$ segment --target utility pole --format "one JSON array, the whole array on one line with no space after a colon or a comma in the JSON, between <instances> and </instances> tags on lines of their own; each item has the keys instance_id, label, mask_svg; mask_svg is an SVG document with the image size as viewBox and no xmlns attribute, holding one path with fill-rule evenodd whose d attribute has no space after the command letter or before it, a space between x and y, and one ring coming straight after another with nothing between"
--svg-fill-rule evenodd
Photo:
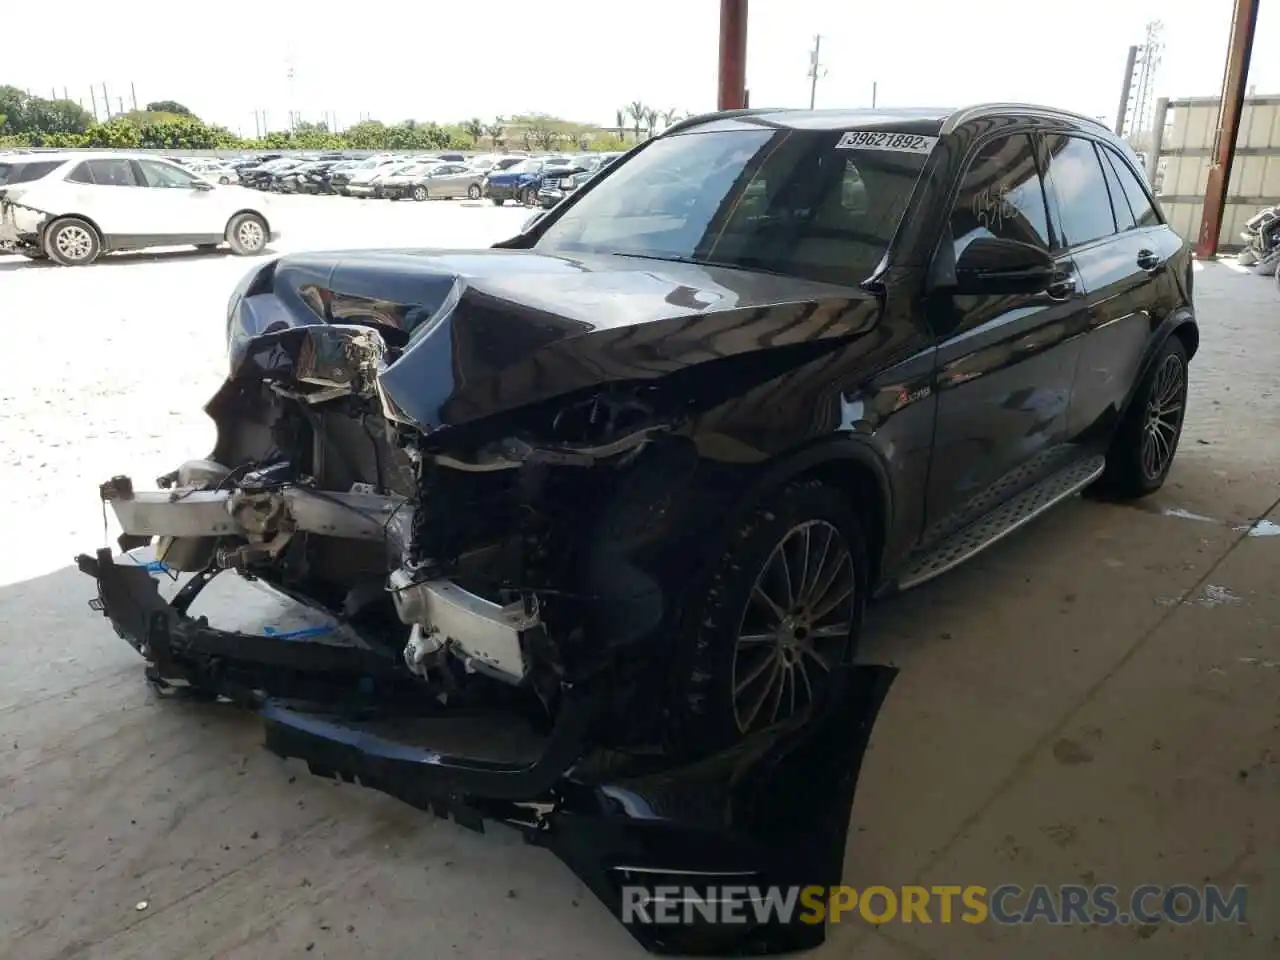
<instances>
[{"instance_id":1,"label":"utility pole","mask_svg":"<svg viewBox=\"0 0 1280 960\"><path fill-rule=\"evenodd\" d=\"M875 109L877 105L877 101L878 85L876 81L873 81L871 103L871 108Z\"/></svg>"},{"instance_id":2,"label":"utility pole","mask_svg":"<svg viewBox=\"0 0 1280 960\"><path fill-rule=\"evenodd\" d=\"M1123 78L1122 88L1115 128L1116 136L1123 136L1125 128L1133 82L1134 72L1139 50L1137 45L1129 46Z\"/></svg>"},{"instance_id":3,"label":"utility pole","mask_svg":"<svg viewBox=\"0 0 1280 960\"><path fill-rule=\"evenodd\" d=\"M97 101L94 89L91 83L90 89L92 110L95 123L99 122L97 105Z\"/></svg>"},{"instance_id":4,"label":"utility pole","mask_svg":"<svg viewBox=\"0 0 1280 960\"><path fill-rule=\"evenodd\" d=\"M138 111L138 104L135 85L132 80L130 83L132 104L134 112Z\"/></svg>"},{"instance_id":5,"label":"utility pole","mask_svg":"<svg viewBox=\"0 0 1280 960\"><path fill-rule=\"evenodd\" d=\"M815 36L814 46L810 54L810 65L808 76L811 82L809 109L814 109L816 100L816 87L819 78L826 75L826 70L821 66L820 58L821 34Z\"/></svg>"},{"instance_id":6,"label":"utility pole","mask_svg":"<svg viewBox=\"0 0 1280 960\"><path fill-rule=\"evenodd\" d=\"M102 87L104 110L106 114L106 118L108 122L111 120L110 105L110 101L108 93L107 85L104 81Z\"/></svg>"},{"instance_id":7,"label":"utility pole","mask_svg":"<svg viewBox=\"0 0 1280 960\"><path fill-rule=\"evenodd\" d=\"M1213 149L1213 163L1208 172L1202 220L1195 253L1200 259L1212 257L1217 251L1243 107L1260 0L1236 0L1233 17Z\"/></svg>"}]
</instances>

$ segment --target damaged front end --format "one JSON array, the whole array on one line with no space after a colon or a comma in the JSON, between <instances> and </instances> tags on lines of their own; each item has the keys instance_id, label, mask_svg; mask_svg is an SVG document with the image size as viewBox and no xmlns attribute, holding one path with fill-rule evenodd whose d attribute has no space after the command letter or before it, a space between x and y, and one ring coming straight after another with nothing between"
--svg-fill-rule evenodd
<instances>
[{"instance_id":1,"label":"damaged front end","mask_svg":"<svg viewBox=\"0 0 1280 960\"><path fill-rule=\"evenodd\" d=\"M52 217L46 211L25 205L10 195L11 191L0 186L0 252L35 253L40 252L40 239L44 227Z\"/></svg>"},{"instance_id":2,"label":"damaged front end","mask_svg":"<svg viewBox=\"0 0 1280 960\"><path fill-rule=\"evenodd\" d=\"M771 886L838 884L857 767L893 671L844 667L829 715L774 727L723 754L689 761L669 752L661 701L667 680L670 624L728 499L729 478L701 459L687 425L691 396L711 404L727 387L653 385L652 378L598 375L603 361L634 370L617 348L556 357L553 346L574 335L575 321L543 314L508 326L499 300L440 268L415 276L414 298L377 299L340 280L341 263L284 259L251 274L232 298L228 330L231 374L206 409L219 428L215 449L141 490L124 475L104 483L99 493L122 527L123 558L104 550L77 562L98 583L96 606L145 659L152 683L243 703L262 713L271 751L304 760L315 773L358 782L478 827L484 817L511 824L560 855L625 922L624 888L660 886L680 875L761 890ZM194 611L202 590L229 570L335 625L327 636L220 629ZM652 926L630 917L629 928L650 950L746 954L800 949L822 941L822 927L772 918L740 926ZM797 789L809 814L797 821L784 799ZM155 557L139 564L135 550L153 545ZM540 269L524 257L514 269Z\"/></svg>"}]
</instances>

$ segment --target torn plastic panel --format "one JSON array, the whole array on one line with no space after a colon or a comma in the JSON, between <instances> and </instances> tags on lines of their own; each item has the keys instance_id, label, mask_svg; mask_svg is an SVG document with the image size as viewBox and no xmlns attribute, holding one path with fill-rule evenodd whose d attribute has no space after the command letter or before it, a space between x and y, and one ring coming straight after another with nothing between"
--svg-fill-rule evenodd
<instances>
[{"instance_id":1,"label":"torn plastic panel","mask_svg":"<svg viewBox=\"0 0 1280 960\"><path fill-rule=\"evenodd\" d=\"M588 693L573 690L541 757L527 764L480 762L370 733L354 722L268 702L262 707L268 749L285 758L302 758L314 774L361 784L479 830L489 818L520 829L530 843L548 848L570 867L645 948L653 952L693 955L756 956L814 948L825 940L825 927L772 913L760 918L751 904L773 888L832 887L841 883L846 839L859 772L875 720L897 670L878 666L842 667L831 706L821 714L767 730L728 751L688 766L646 768L642 761L593 753L586 745L587 730L596 707ZM732 888L741 892L744 923L721 923L700 917L688 924L650 924L624 906L668 886Z\"/></svg>"}]
</instances>

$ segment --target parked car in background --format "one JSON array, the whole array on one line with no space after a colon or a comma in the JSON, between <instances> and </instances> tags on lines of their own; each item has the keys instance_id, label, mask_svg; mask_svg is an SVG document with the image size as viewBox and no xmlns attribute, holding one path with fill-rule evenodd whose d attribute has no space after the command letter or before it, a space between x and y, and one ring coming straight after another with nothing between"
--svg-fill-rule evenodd
<instances>
[{"instance_id":1,"label":"parked car in background","mask_svg":"<svg viewBox=\"0 0 1280 960\"><path fill-rule=\"evenodd\" d=\"M376 156L357 161L351 166L334 172L330 179L332 189L339 194L351 195L350 188L353 182L361 187L372 179L376 171L393 164L405 164L404 158L385 156Z\"/></svg>"},{"instance_id":2,"label":"parked car in background","mask_svg":"<svg viewBox=\"0 0 1280 960\"><path fill-rule=\"evenodd\" d=\"M491 170L484 178L482 184L482 195L498 206L509 200L516 200L527 205L536 204L538 192L542 184L544 173L565 168L570 162L568 157L559 156L546 158L526 158L504 169Z\"/></svg>"},{"instance_id":3,"label":"parked car in background","mask_svg":"<svg viewBox=\"0 0 1280 960\"><path fill-rule=\"evenodd\" d=\"M413 200L466 198L476 200L481 198L484 174L461 163L445 163L432 168L414 189L412 195Z\"/></svg>"},{"instance_id":4,"label":"parked car in background","mask_svg":"<svg viewBox=\"0 0 1280 960\"><path fill-rule=\"evenodd\" d=\"M216 186L178 165L153 156L96 151L92 153L41 154L38 160L0 163L0 245L34 259L47 259L70 266L90 264L105 252L189 244L211 249L226 241L237 255L260 254L278 234L269 219L265 199L236 186Z\"/></svg>"},{"instance_id":5,"label":"parked car in background","mask_svg":"<svg viewBox=\"0 0 1280 960\"><path fill-rule=\"evenodd\" d=\"M391 169L391 171L378 178L375 184L375 196L394 200L405 199L426 199L425 178L432 171L446 165L443 161L433 158L414 161ZM422 196L414 195L420 191Z\"/></svg>"},{"instance_id":6,"label":"parked car in background","mask_svg":"<svg viewBox=\"0 0 1280 960\"><path fill-rule=\"evenodd\" d=\"M562 174L544 176L537 198L539 206L548 209L554 206L598 174L610 163L622 155L618 153L600 153L576 156Z\"/></svg>"},{"instance_id":7,"label":"parked car in background","mask_svg":"<svg viewBox=\"0 0 1280 960\"><path fill-rule=\"evenodd\" d=\"M220 161L212 161L195 159L183 164L184 168L203 179L222 185L227 185L240 183L239 171L230 165Z\"/></svg>"},{"instance_id":8,"label":"parked car in background","mask_svg":"<svg viewBox=\"0 0 1280 960\"><path fill-rule=\"evenodd\" d=\"M396 159L370 167L359 168L353 172L350 178L347 182L345 191L348 195L358 197L372 197L377 196L379 183L384 179L396 173L413 165L411 161Z\"/></svg>"},{"instance_id":9,"label":"parked car in background","mask_svg":"<svg viewBox=\"0 0 1280 960\"><path fill-rule=\"evenodd\" d=\"M243 167L239 171L241 182L244 186L260 190L269 190L280 174L300 166L305 162L299 158L279 158L254 166Z\"/></svg>"}]
</instances>

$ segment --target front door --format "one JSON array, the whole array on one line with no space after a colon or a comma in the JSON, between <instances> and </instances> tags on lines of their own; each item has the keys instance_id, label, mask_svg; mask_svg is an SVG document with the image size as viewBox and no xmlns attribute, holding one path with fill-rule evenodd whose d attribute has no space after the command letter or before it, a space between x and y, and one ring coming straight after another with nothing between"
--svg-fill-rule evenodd
<instances>
[{"instance_id":1,"label":"front door","mask_svg":"<svg viewBox=\"0 0 1280 960\"><path fill-rule=\"evenodd\" d=\"M226 219L215 188L174 164L152 159L135 160L140 178L147 188L143 191L147 224L144 233L159 240L170 240L175 243L204 239L212 241L222 236L226 227Z\"/></svg>"},{"instance_id":2,"label":"front door","mask_svg":"<svg viewBox=\"0 0 1280 960\"><path fill-rule=\"evenodd\" d=\"M927 300L925 313L938 338L935 436L926 501L926 543L941 539L1054 467L1067 437L1067 419L1080 335L1088 320L1084 291L1071 255L1058 253L1056 280L1047 290L1031 294L995 295L956 295L939 291ZM969 243L980 237L1007 238L1055 250L1041 172L1030 134L1006 134L980 143L963 174L938 256L940 263L954 264Z\"/></svg>"}]
</instances>

